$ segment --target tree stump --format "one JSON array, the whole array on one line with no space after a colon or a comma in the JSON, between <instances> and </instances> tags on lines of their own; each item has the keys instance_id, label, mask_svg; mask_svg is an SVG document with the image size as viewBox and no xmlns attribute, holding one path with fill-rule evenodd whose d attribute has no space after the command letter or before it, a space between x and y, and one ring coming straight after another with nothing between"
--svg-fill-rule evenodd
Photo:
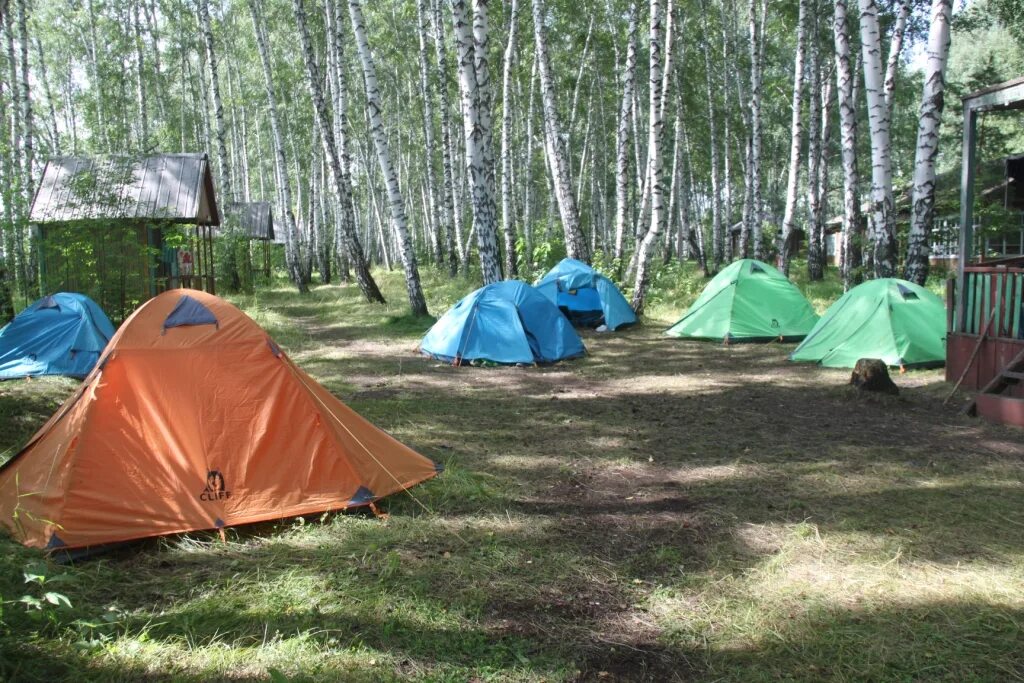
<instances>
[{"instance_id":1,"label":"tree stump","mask_svg":"<svg viewBox=\"0 0 1024 683\"><path fill-rule=\"evenodd\" d=\"M861 358L857 361L849 383L862 390L897 395L900 390L891 379L886 364L880 359Z\"/></svg>"}]
</instances>

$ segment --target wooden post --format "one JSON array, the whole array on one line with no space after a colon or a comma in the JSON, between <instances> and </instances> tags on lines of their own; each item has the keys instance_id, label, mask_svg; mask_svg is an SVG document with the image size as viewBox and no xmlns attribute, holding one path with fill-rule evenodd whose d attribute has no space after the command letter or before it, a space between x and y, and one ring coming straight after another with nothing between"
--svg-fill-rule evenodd
<instances>
[{"instance_id":1,"label":"wooden post","mask_svg":"<svg viewBox=\"0 0 1024 683\"><path fill-rule=\"evenodd\" d=\"M977 138L977 113L969 103L964 103L964 126L962 151L960 236L958 269L958 295L956 299L958 330L965 329L965 283L964 270L973 251L973 207L974 163Z\"/></svg>"}]
</instances>

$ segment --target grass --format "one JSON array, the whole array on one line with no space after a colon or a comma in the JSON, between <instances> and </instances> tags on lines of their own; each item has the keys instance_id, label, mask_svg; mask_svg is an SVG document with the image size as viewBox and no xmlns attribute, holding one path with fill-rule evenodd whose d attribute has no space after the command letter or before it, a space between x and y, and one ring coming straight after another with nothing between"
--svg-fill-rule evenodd
<instances>
[{"instance_id":1,"label":"grass","mask_svg":"<svg viewBox=\"0 0 1024 683\"><path fill-rule=\"evenodd\" d=\"M378 274L390 303L385 307L364 304L354 287L322 286L303 298L282 287L236 299L299 363L356 410L446 467L445 475L412 491L431 513L403 495L386 500L387 521L356 514L330 515L229 530L227 544L206 533L144 542L76 566L48 568L73 607L32 611L8 601L0 618L0 678L10 680L536 681L1017 680L1024 678L1024 516L1020 432L963 417L941 401L947 390L940 371L914 371L898 377L899 397L862 396L845 385L847 373L785 362L788 345L720 345L678 342L659 335L699 291L701 279L678 271L651 307L646 325L616 335L585 333L588 358L544 368L455 368L414 355L413 348L432 320L407 317L401 274ZM0 383L0 450L15 450L75 385L62 380ZM22 570L40 557L14 543L0 540L0 596L9 601L44 590L24 585ZM431 313L439 314L473 286L424 270ZM822 301L838 293L833 280L814 285Z\"/></svg>"}]
</instances>

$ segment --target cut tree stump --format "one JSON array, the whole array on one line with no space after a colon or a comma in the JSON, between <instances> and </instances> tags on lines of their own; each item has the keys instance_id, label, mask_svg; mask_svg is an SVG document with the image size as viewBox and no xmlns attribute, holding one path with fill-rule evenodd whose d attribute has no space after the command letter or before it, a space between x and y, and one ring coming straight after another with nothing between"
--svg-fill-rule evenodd
<instances>
[{"instance_id":1,"label":"cut tree stump","mask_svg":"<svg viewBox=\"0 0 1024 683\"><path fill-rule=\"evenodd\" d=\"M897 395L900 391L891 379L886 364L880 359L861 358L857 361L849 383L862 390Z\"/></svg>"}]
</instances>

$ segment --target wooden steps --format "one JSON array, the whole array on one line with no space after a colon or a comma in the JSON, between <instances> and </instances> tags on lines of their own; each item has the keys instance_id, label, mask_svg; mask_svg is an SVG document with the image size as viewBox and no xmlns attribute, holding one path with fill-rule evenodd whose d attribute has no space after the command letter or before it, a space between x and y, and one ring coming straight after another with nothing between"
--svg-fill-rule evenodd
<instances>
[{"instance_id":1,"label":"wooden steps","mask_svg":"<svg viewBox=\"0 0 1024 683\"><path fill-rule=\"evenodd\" d=\"M1024 350L1022 350L989 382L981 390L975 398L965 409L965 414L982 417L996 423L1024 426L1024 399L1005 395L1005 390L1024 381Z\"/></svg>"}]
</instances>

